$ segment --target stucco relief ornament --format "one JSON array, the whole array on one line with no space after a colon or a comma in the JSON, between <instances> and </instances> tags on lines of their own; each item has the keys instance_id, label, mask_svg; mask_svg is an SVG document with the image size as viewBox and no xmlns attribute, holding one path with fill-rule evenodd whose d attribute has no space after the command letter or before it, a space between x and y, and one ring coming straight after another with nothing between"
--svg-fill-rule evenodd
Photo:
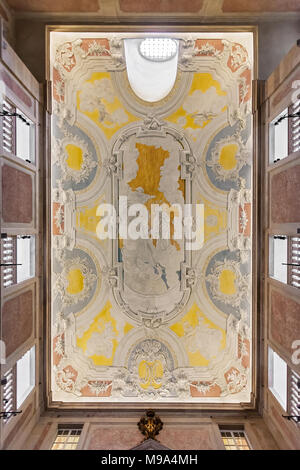
<instances>
[{"instance_id":1,"label":"stucco relief ornament","mask_svg":"<svg viewBox=\"0 0 300 470\"><path fill-rule=\"evenodd\" d=\"M240 45L238 44L233 44L235 45L231 45L231 63L232 67L236 70L240 67L242 66L246 66L246 68L250 68L250 64L248 58L248 53L246 49Z\"/></svg>"},{"instance_id":2,"label":"stucco relief ornament","mask_svg":"<svg viewBox=\"0 0 300 470\"><path fill-rule=\"evenodd\" d=\"M248 104L247 102L244 106L240 106L236 108L229 112L229 122L230 126L232 126L236 125L236 130L234 134L232 134L238 138L239 137L241 132L245 129L247 124L246 120L249 113Z\"/></svg>"},{"instance_id":3,"label":"stucco relief ornament","mask_svg":"<svg viewBox=\"0 0 300 470\"><path fill-rule=\"evenodd\" d=\"M122 168L122 166L120 162L118 160L117 155L112 155L111 157L105 160L103 164L103 168L105 169L108 176L118 175L120 172Z\"/></svg>"},{"instance_id":4,"label":"stucco relief ornament","mask_svg":"<svg viewBox=\"0 0 300 470\"><path fill-rule=\"evenodd\" d=\"M212 272L205 277L205 281L209 284L213 298L224 303L232 306L236 308L240 306L242 300L250 296L251 276L250 274L242 275L240 271L240 263L237 261L226 259L223 261L216 261L213 267ZM226 294L220 291L220 283L219 279L221 274L224 270L232 271L235 275L234 286L235 284L235 292L232 294Z\"/></svg>"},{"instance_id":5,"label":"stucco relief ornament","mask_svg":"<svg viewBox=\"0 0 300 470\"><path fill-rule=\"evenodd\" d=\"M105 46L100 44L94 40L90 45L89 43L88 52L87 50L86 54L82 53L82 58L85 58L91 55L95 56L96 55L110 54L110 52Z\"/></svg>"},{"instance_id":6,"label":"stucco relief ornament","mask_svg":"<svg viewBox=\"0 0 300 470\"><path fill-rule=\"evenodd\" d=\"M95 80L93 83L89 82L83 83L80 94L80 111L85 112L91 112L98 111L98 120L104 127L109 128L124 124L128 122L128 116L123 108L119 108L112 112L108 112L106 103L113 103L116 97L115 92L110 80L107 78L103 78L99 80Z\"/></svg>"},{"instance_id":7,"label":"stucco relief ornament","mask_svg":"<svg viewBox=\"0 0 300 470\"><path fill-rule=\"evenodd\" d=\"M61 101L62 103L65 93L65 85L64 81L60 80L59 80L57 81L56 82L54 86L55 90L60 102Z\"/></svg>"},{"instance_id":8,"label":"stucco relief ornament","mask_svg":"<svg viewBox=\"0 0 300 470\"><path fill-rule=\"evenodd\" d=\"M123 44L121 39L119 38L115 38L111 40L110 41L111 57L114 63L115 68L121 70L125 69L126 65L125 60L123 53Z\"/></svg>"},{"instance_id":9,"label":"stucco relief ornament","mask_svg":"<svg viewBox=\"0 0 300 470\"><path fill-rule=\"evenodd\" d=\"M98 396L101 394L106 393L111 385L111 382L100 381L96 381L94 382L90 382L88 385L91 392Z\"/></svg>"},{"instance_id":10,"label":"stucco relief ornament","mask_svg":"<svg viewBox=\"0 0 300 470\"><path fill-rule=\"evenodd\" d=\"M64 227L64 208L62 204L57 210L54 217L55 223L58 230L60 234L63 234L64 232L63 225Z\"/></svg>"},{"instance_id":11,"label":"stucco relief ornament","mask_svg":"<svg viewBox=\"0 0 300 470\"><path fill-rule=\"evenodd\" d=\"M64 356L65 352L65 343L64 339L62 335L61 335L57 338L54 350L54 352L61 356Z\"/></svg>"},{"instance_id":12,"label":"stucco relief ornament","mask_svg":"<svg viewBox=\"0 0 300 470\"><path fill-rule=\"evenodd\" d=\"M204 319L201 320L197 326L193 327L188 323L184 323L183 327L184 329L184 335L181 339L184 345L186 350L191 353L195 353L200 352L206 359L210 360L214 357L216 357L220 349L221 345L222 335L221 331L216 329L210 328L206 325Z\"/></svg>"},{"instance_id":13,"label":"stucco relief ornament","mask_svg":"<svg viewBox=\"0 0 300 470\"><path fill-rule=\"evenodd\" d=\"M215 381L211 382L198 381L194 381L189 384L190 386L195 388L198 392L204 394L204 395L210 392L211 388L212 388L217 385Z\"/></svg>"},{"instance_id":14,"label":"stucco relief ornament","mask_svg":"<svg viewBox=\"0 0 300 470\"><path fill-rule=\"evenodd\" d=\"M87 341L86 346L85 355L89 357L95 355L110 357L113 355L113 348L114 344L113 342L117 335L114 331L111 323L106 323L102 332L94 331L91 336ZM100 324L98 328L102 328Z\"/></svg>"},{"instance_id":15,"label":"stucco relief ornament","mask_svg":"<svg viewBox=\"0 0 300 470\"><path fill-rule=\"evenodd\" d=\"M53 151L54 161L59 167L61 171L61 179L63 182L72 181L77 184L88 179L93 169L97 166L97 162L93 160L89 151L88 146L84 140L80 139L78 136L65 132L65 137L61 140L53 139ZM66 149L66 145L73 145L80 148L82 152L82 161L79 169L71 168L68 164L69 155Z\"/></svg>"},{"instance_id":16,"label":"stucco relief ornament","mask_svg":"<svg viewBox=\"0 0 300 470\"><path fill-rule=\"evenodd\" d=\"M65 121L69 123L71 126L75 121L75 115L74 110L72 110L63 102L54 101L53 104L53 114L58 118L57 120L57 124L60 129L64 128Z\"/></svg>"},{"instance_id":17,"label":"stucco relief ornament","mask_svg":"<svg viewBox=\"0 0 300 470\"><path fill-rule=\"evenodd\" d=\"M232 369L226 376L227 381L228 385L228 391L232 394L237 393L241 391L246 387L247 383L247 375L234 368L232 368Z\"/></svg>"},{"instance_id":18,"label":"stucco relief ornament","mask_svg":"<svg viewBox=\"0 0 300 470\"><path fill-rule=\"evenodd\" d=\"M57 47L55 57L55 61L54 66L59 72L61 76L65 75L66 71L70 71L75 64L76 63L74 53L74 48L78 46L82 42L78 38L76 41L64 43Z\"/></svg>"},{"instance_id":19,"label":"stucco relief ornament","mask_svg":"<svg viewBox=\"0 0 300 470\"><path fill-rule=\"evenodd\" d=\"M97 280L97 276L93 272L89 266L87 261L79 257L71 259L65 259L63 263L63 267L62 272L58 274L56 272L54 275L54 290L61 300L62 308L64 308L78 303L83 301L89 297L91 291L94 286L94 284ZM74 294L69 293L68 288L69 284L68 275L70 271L76 269L80 270L83 277L83 288L79 292Z\"/></svg>"},{"instance_id":20,"label":"stucco relief ornament","mask_svg":"<svg viewBox=\"0 0 300 470\"><path fill-rule=\"evenodd\" d=\"M251 154L242 140L240 135L235 135L233 136L228 136L219 140L216 144L211 153L211 159L206 161L206 165L212 169L215 174L217 180L224 181L228 180L232 180L239 181L239 172L245 165L250 164L251 160ZM236 162L236 166L231 169L226 169L222 166L220 162L220 158L221 152L224 147L229 145L233 145L237 146L237 151L235 156Z\"/></svg>"},{"instance_id":21,"label":"stucco relief ornament","mask_svg":"<svg viewBox=\"0 0 300 470\"><path fill-rule=\"evenodd\" d=\"M150 318L143 318L143 324L146 329L147 330L154 330L160 327L162 323L162 319L160 318L148 319ZM147 335L147 331L146 332Z\"/></svg>"},{"instance_id":22,"label":"stucco relief ornament","mask_svg":"<svg viewBox=\"0 0 300 470\"><path fill-rule=\"evenodd\" d=\"M180 369L174 370L173 359L167 347L157 339L149 338L136 345L129 355L128 364L128 368L123 368L114 376L112 392L112 396L118 397L123 396L135 396L142 399L155 400L165 397L183 397L187 398L189 394L188 379L186 373ZM143 371L141 376L141 366Z\"/></svg>"},{"instance_id":23,"label":"stucco relief ornament","mask_svg":"<svg viewBox=\"0 0 300 470\"><path fill-rule=\"evenodd\" d=\"M79 38L73 41L66 42L58 46L56 50L54 67L57 69L61 77L65 78L75 65L76 66L78 61L80 62L90 56L110 56L111 52L106 47L95 40L89 44L87 52L82 46L84 42Z\"/></svg>"},{"instance_id":24,"label":"stucco relief ornament","mask_svg":"<svg viewBox=\"0 0 300 470\"><path fill-rule=\"evenodd\" d=\"M239 81L241 86L239 91L241 103L244 103L246 97L249 91L250 87L247 83L247 81L245 77L241 77Z\"/></svg>"},{"instance_id":25,"label":"stucco relief ornament","mask_svg":"<svg viewBox=\"0 0 300 470\"><path fill-rule=\"evenodd\" d=\"M142 130L160 130L164 123L158 119L155 115L150 114L145 117L142 127Z\"/></svg>"},{"instance_id":26,"label":"stucco relief ornament","mask_svg":"<svg viewBox=\"0 0 300 470\"><path fill-rule=\"evenodd\" d=\"M130 359L131 361L135 361L139 360L144 359L151 361L155 360L159 358L165 362L166 354L169 354L166 348L159 341L153 340L146 340L136 347L133 353L131 354Z\"/></svg>"},{"instance_id":27,"label":"stucco relief ornament","mask_svg":"<svg viewBox=\"0 0 300 470\"><path fill-rule=\"evenodd\" d=\"M192 289L197 283L201 278L201 273L197 269L193 268L186 263L182 263L181 266L181 289L183 290L188 289ZM193 225L192 227L195 232L195 228ZM180 305L178 306L181 308L184 306Z\"/></svg>"},{"instance_id":28,"label":"stucco relief ornament","mask_svg":"<svg viewBox=\"0 0 300 470\"><path fill-rule=\"evenodd\" d=\"M54 329L53 333L53 337L54 337L61 334L65 331L65 320L63 312L60 310L58 310L55 314Z\"/></svg>"},{"instance_id":29,"label":"stucco relief ornament","mask_svg":"<svg viewBox=\"0 0 300 470\"><path fill-rule=\"evenodd\" d=\"M228 246L231 252L232 251L240 250L239 256L242 263L246 263L249 259L251 247L250 227L251 223L251 209L252 195L251 190L246 188L246 182L244 178L240 178L240 189L238 190L231 189L228 195Z\"/></svg>"},{"instance_id":30,"label":"stucco relief ornament","mask_svg":"<svg viewBox=\"0 0 300 470\"><path fill-rule=\"evenodd\" d=\"M150 387L146 389L141 388L139 375L135 372L131 372L124 368L124 369L115 375L113 383L112 396L119 398L122 397L134 396L144 400L158 400L162 398L174 397L184 399L186 399L190 397L189 383L187 374L183 371L179 370L167 371L169 370L164 371L164 374L159 383L159 388Z\"/></svg>"},{"instance_id":31,"label":"stucco relief ornament","mask_svg":"<svg viewBox=\"0 0 300 470\"><path fill-rule=\"evenodd\" d=\"M70 370L69 370L58 368L54 366L54 372L56 380L56 383L60 389L66 392L70 393L74 393L76 388L75 373Z\"/></svg>"},{"instance_id":32,"label":"stucco relief ornament","mask_svg":"<svg viewBox=\"0 0 300 470\"><path fill-rule=\"evenodd\" d=\"M178 60L179 65L182 70L187 70L191 69L194 64L193 61L195 54L195 42L193 39L189 38L187 39L182 41L182 51L183 53L179 55L179 59Z\"/></svg>"},{"instance_id":33,"label":"stucco relief ornament","mask_svg":"<svg viewBox=\"0 0 300 470\"><path fill-rule=\"evenodd\" d=\"M105 266L105 267L102 268L102 273L105 281L112 287L117 287L119 279L119 273L117 268Z\"/></svg>"},{"instance_id":34,"label":"stucco relief ornament","mask_svg":"<svg viewBox=\"0 0 300 470\"><path fill-rule=\"evenodd\" d=\"M221 54L221 52L212 45L207 42L208 43L203 44L199 49L199 46L196 50L196 54L198 55L205 56L212 56L218 58L220 58Z\"/></svg>"}]
</instances>

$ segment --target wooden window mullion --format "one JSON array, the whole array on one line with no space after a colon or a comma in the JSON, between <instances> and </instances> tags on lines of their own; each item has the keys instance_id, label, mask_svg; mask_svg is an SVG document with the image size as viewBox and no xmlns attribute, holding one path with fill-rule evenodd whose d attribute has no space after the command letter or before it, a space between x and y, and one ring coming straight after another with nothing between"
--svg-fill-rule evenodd
<instances>
[{"instance_id":1,"label":"wooden window mullion","mask_svg":"<svg viewBox=\"0 0 300 470\"><path fill-rule=\"evenodd\" d=\"M293 153L293 126L292 119L288 119L288 154L291 155L289 154ZM293 105L290 105L288 109L288 114L292 114L293 112Z\"/></svg>"},{"instance_id":2,"label":"wooden window mullion","mask_svg":"<svg viewBox=\"0 0 300 470\"><path fill-rule=\"evenodd\" d=\"M292 239L289 235L287 238L287 262L288 264L292 263ZM292 266L287 266L287 284L291 285L292 283Z\"/></svg>"},{"instance_id":3,"label":"wooden window mullion","mask_svg":"<svg viewBox=\"0 0 300 470\"><path fill-rule=\"evenodd\" d=\"M17 265L16 267L17 259L17 236L14 236L13 239L12 250L13 248L13 254L12 259L14 260L11 262L15 264L15 266L13 266L13 283L16 284L17 282Z\"/></svg>"}]
</instances>

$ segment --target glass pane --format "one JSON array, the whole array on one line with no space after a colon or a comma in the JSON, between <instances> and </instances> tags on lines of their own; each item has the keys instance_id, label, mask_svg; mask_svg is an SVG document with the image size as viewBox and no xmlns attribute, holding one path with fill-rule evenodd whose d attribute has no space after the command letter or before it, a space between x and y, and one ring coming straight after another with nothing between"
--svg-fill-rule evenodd
<instances>
[{"instance_id":1,"label":"glass pane","mask_svg":"<svg viewBox=\"0 0 300 470\"><path fill-rule=\"evenodd\" d=\"M35 379L35 345L31 350L27 351L21 359L17 361L17 408L19 408L34 387Z\"/></svg>"},{"instance_id":2,"label":"glass pane","mask_svg":"<svg viewBox=\"0 0 300 470\"><path fill-rule=\"evenodd\" d=\"M79 438L80 440L81 429L59 429L57 433L57 436L54 443L51 449L55 449L59 448L55 446L62 446L58 449L72 450L76 449L78 444Z\"/></svg>"},{"instance_id":3,"label":"glass pane","mask_svg":"<svg viewBox=\"0 0 300 470\"><path fill-rule=\"evenodd\" d=\"M271 391L286 412L287 406L287 365L285 361L275 352L269 347L269 387Z\"/></svg>"},{"instance_id":4,"label":"glass pane","mask_svg":"<svg viewBox=\"0 0 300 470\"><path fill-rule=\"evenodd\" d=\"M277 280L286 284L287 282L287 266L286 266L288 254L288 241L287 237L278 235L280 236L274 236L270 237L269 242L269 276Z\"/></svg>"},{"instance_id":5,"label":"glass pane","mask_svg":"<svg viewBox=\"0 0 300 470\"><path fill-rule=\"evenodd\" d=\"M16 120L16 155L24 160L30 160L33 164L35 160L34 143L35 125L18 109L17 109L17 113L21 115L23 118L17 117Z\"/></svg>"},{"instance_id":6,"label":"glass pane","mask_svg":"<svg viewBox=\"0 0 300 470\"><path fill-rule=\"evenodd\" d=\"M17 271L17 281L18 283L35 276L35 237L31 236L28 238L23 238L19 236L17 238L17 264L18 262Z\"/></svg>"},{"instance_id":7,"label":"glass pane","mask_svg":"<svg viewBox=\"0 0 300 470\"><path fill-rule=\"evenodd\" d=\"M278 120L282 117L288 114L288 109L286 109L281 113L274 119L270 125L270 162L272 163L278 159L282 159L288 156L288 119L284 119L278 123Z\"/></svg>"}]
</instances>

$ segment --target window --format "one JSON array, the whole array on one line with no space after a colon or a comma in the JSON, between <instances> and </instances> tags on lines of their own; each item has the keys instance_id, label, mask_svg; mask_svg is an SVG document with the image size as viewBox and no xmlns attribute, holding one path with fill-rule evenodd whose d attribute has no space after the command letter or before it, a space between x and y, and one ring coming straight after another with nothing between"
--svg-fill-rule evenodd
<instances>
[{"instance_id":1,"label":"window","mask_svg":"<svg viewBox=\"0 0 300 470\"><path fill-rule=\"evenodd\" d=\"M35 160L35 124L19 109L14 106L8 99L4 98L2 104L2 111L7 114L2 117L3 148L6 152L11 153L24 160L33 163Z\"/></svg>"},{"instance_id":2,"label":"window","mask_svg":"<svg viewBox=\"0 0 300 470\"><path fill-rule=\"evenodd\" d=\"M18 236L17 239L17 281L18 283L35 276L35 236Z\"/></svg>"},{"instance_id":3,"label":"window","mask_svg":"<svg viewBox=\"0 0 300 470\"><path fill-rule=\"evenodd\" d=\"M2 263L7 266L2 266L2 271L3 287L8 287L14 284L22 282L35 276L35 236L9 236L1 240L1 257Z\"/></svg>"},{"instance_id":4,"label":"window","mask_svg":"<svg viewBox=\"0 0 300 470\"><path fill-rule=\"evenodd\" d=\"M268 385L270 390L285 411L287 410L287 365L285 361L275 352L269 347L268 354Z\"/></svg>"},{"instance_id":5,"label":"window","mask_svg":"<svg viewBox=\"0 0 300 470\"><path fill-rule=\"evenodd\" d=\"M18 109L16 109L18 116L16 119L16 155L26 161L35 162L35 156L34 152L35 148L34 137L34 124Z\"/></svg>"},{"instance_id":6,"label":"window","mask_svg":"<svg viewBox=\"0 0 300 470\"><path fill-rule=\"evenodd\" d=\"M288 268L288 283L295 287L300 288L300 237L289 237L289 261L290 265Z\"/></svg>"},{"instance_id":7,"label":"window","mask_svg":"<svg viewBox=\"0 0 300 470\"><path fill-rule=\"evenodd\" d=\"M178 41L170 38L165 38L152 37L143 39L139 38L129 39L124 39L124 47L128 80L134 93L143 100L149 102L155 102L161 100L169 94L173 87L177 76L178 54Z\"/></svg>"},{"instance_id":8,"label":"window","mask_svg":"<svg viewBox=\"0 0 300 470\"><path fill-rule=\"evenodd\" d=\"M296 152L300 150L300 116L295 116L297 117L290 118L289 121L289 153L292 153ZM300 109L300 100L297 100L294 104L290 106L289 110L289 114L294 114L299 113Z\"/></svg>"},{"instance_id":9,"label":"window","mask_svg":"<svg viewBox=\"0 0 300 470\"><path fill-rule=\"evenodd\" d=\"M11 368L3 375L3 379L7 382L3 386L3 411L9 413L15 410L16 403L15 402L15 368ZM12 416L13 415L9 414L7 416L2 419L4 419L4 423L8 422Z\"/></svg>"},{"instance_id":10,"label":"window","mask_svg":"<svg viewBox=\"0 0 300 470\"><path fill-rule=\"evenodd\" d=\"M51 450L74 450L77 448L80 437L82 430L83 425L59 425L56 438L52 446Z\"/></svg>"},{"instance_id":11,"label":"window","mask_svg":"<svg viewBox=\"0 0 300 470\"><path fill-rule=\"evenodd\" d=\"M226 450L250 450L251 448L245 433L242 429L238 430L228 429L220 429L222 440Z\"/></svg>"},{"instance_id":12,"label":"window","mask_svg":"<svg viewBox=\"0 0 300 470\"><path fill-rule=\"evenodd\" d=\"M294 287L300 288L300 237L294 236L277 235L269 237L269 276L283 283L288 284Z\"/></svg>"},{"instance_id":13,"label":"window","mask_svg":"<svg viewBox=\"0 0 300 470\"><path fill-rule=\"evenodd\" d=\"M288 130L288 119L280 119L288 114L288 109L284 109L270 124L269 131L269 149L270 153L269 157L270 159L270 163L278 162L277 161L287 157L289 153L288 144L289 139L288 138L289 135Z\"/></svg>"},{"instance_id":14,"label":"window","mask_svg":"<svg viewBox=\"0 0 300 470\"><path fill-rule=\"evenodd\" d=\"M290 373L290 393L289 414L292 416L300 416L300 376L296 372L291 370ZM299 422L300 424L299 418L292 418L292 420L298 424Z\"/></svg>"},{"instance_id":15,"label":"window","mask_svg":"<svg viewBox=\"0 0 300 470\"><path fill-rule=\"evenodd\" d=\"M16 368L16 382L17 386L16 388L17 408L19 408L33 389L35 385L35 345L30 350L25 353L22 358L17 361Z\"/></svg>"},{"instance_id":16,"label":"window","mask_svg":"<svg viewBox=\"0 0 300 470\"><path fill-rule=\"evenodd\" d=\"M277 280L286 284L287 282L287 268L288 246L288 239L286 236L279 235L275 236L271 236L269 239L269 276Z\"/></svg>"},{"instance_id":17,"label":"window","mask_svg":"<svg viewBox=\"0 0 300 470\"><path fill-rule=\"evenodd\" d=\"M2 380L4 380L3 389L3 411L9 413L18 410L35 386L35 346L34 346L24 354L16 363L13 367L12 367L3 375ZM8 414L4 419L4 423L8 422L13 416L12 414Z\"/></svg>"},{"instance_id":18,"label":"window","mask_svg":"<svg viewBox=\"0 0 300 470\"><path fill-rule=\"evenodd\" d=\"M177 41L173 40L169 38L163 38L154 37L150 38L146 38L140 43L140 47L139 49L142 56L149 60L156 61L164 61L168 60L172 58L176 55L177 51Z\"/></svg>"},{"instance_id":19,"label":"window","mask_svg":"<svg viewBox=\"0 0 300 470\"><path fill-rule=\"evenodd\" d=\"M8 237L1 240L1 262L7 266L2 266L2 277L3 287L7 287L17 282L17 273L16 266L12 265L16 263L16 237Z\"/></svg>"},{"instance_id":20,"label":"window","mask_svg":"<svg viewBox=\"0 0 300 470\"><path fill-rule=\"evenodd\" d=\"M11 116L15 111L15 107L6 99L3 99L2 108L3 113L7 114L2 117L2 124L3 146L4 150L10 153L15 153L15 117Z\"/></svg>"}]
</instances>

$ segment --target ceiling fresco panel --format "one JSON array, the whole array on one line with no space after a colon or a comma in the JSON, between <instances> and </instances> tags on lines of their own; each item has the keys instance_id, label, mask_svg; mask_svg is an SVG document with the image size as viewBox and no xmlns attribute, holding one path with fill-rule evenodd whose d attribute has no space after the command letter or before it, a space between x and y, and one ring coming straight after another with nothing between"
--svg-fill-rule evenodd
<instances>
[{"instance_id":1,"label":"ceiling fresco panel","mask_svg":"<svg viewBox=\"0 0 300 470\"><path fill-rule=\"evenodd\" d=\"M59 0L42 0L44 1L36 0L8 0L7 2L10 7L16 11L43 12L47 13L54 12L96 12L100 9L98 0L65 0L62 2Z\"/></svg>"},{"instance_id":2,"label":"ceiling fresco panel","mask_svg":"<svg viewBox=\"0 0 300 470\"><path fill-rule=\"evenodd\" d=\"M174 86L170 93L158 102L148 102L135 95L128 80L124 39L146 37L140 33L75 33L52 32L50 36L50 61L53 90L51 198L52 202L52 309L51 332L52 341L51 388L53 402L80 403L128 402L240 404L251 402L252 382L252 277L251 268L252 246L252 154L251 81L253 77L253 33L171 33L167 36L178 40L178 72ZM168 238L142 237L134 240L121 229L123 215L135 203L149 212L156 206L165 216L177 205L170 222ZM201 206L202 225L197 226L200 243L196 249L189 249L186 238L176 236L178 211L188 204L192 207L191 220L195 226L195 206ZM116 215L116 230L112 239L102 237L102 204L110 204ZM148 230L149 218L143 230Z\"/></svg>"},{"instance_id":3,"label":"ceiling fresco panel","mask_svg":"<svg viewBox=\"0 0 300 470\"><path fill-rule=\"evenodd\" d=\"M204 0L186 0L183 2L180 0L165 0L161 1L157 0L140 1L134 0L119 0L119 3L121 11L131 13L146 13L159 12L163 13L168 12L196 13L203 8Z\"/></svg>"},{"instance_id":4,"label":"ceiling fresco panel","mask_svg":"<svg viewBox=\"0 0 300 470\"><path fill-rule=\"evenodd\" d=\"M253 0L250 2L246 0L224 0L222 8L223 12L235 13L250 12L254 13L255 12L259 13L270 12L295 12L300 10L300 6L298 0Z\"/></svg>"}]
</instances>

